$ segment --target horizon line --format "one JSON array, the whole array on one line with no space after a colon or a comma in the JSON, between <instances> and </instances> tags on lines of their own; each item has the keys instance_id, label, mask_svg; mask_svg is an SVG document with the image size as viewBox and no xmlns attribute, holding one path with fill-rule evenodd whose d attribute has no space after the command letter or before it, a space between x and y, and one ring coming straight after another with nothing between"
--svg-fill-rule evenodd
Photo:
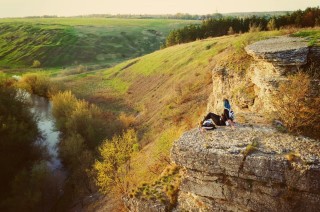
<instances>
[{"instance_id":1,"label":"horizon line","mask_svg":"<svg viewBox=\"0 0 320 212\"><path fill-rule=\"evenodd\" d=\"M105 15L116 16L126 15L137 16L164 16L169 15L173 16L178 14L198 16L202 16L220 14L225 14L244 13L263 13L282 12L290 12L299 11L297 10L275 10L271 11L255 11L235 12L219 12L202 14L186 13L181 12L175 13L152 14L146 13L98 13L85 14L73 15L68 16L68 15L52 15L47 14L41 15L36 15L20 16L0 17L0 19L4 19L9 18L7 19L14 18L29 18L33 17L46 18L46 16L48 16L47 18L69 18L83 16ZM304 10L298 9L302 11Z\"/></svg>"}]
</instances>

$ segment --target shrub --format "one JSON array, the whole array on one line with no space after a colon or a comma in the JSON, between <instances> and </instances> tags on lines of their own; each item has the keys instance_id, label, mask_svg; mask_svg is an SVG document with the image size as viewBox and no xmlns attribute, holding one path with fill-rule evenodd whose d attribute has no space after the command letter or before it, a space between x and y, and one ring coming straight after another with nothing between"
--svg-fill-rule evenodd
<instances>
[{"instance_id":1,"label":"shrub","mask_svg":"<svg viewBox=\"0 0 320 212\"><path fill-rule=\"evenodd\" d=\"M249 32L251 33L256 32L260 32L262 27L261 27L260 23L258 26L256 23L252 23L250 24L249 25Z\"/></svg>"},{"instance_id":2,"label":"shrub","mask_svg":"<svg viewBox=\"0 0 320 212\"><path fill-rule=\"evenodd\" d=\"M30 73L23 75L23 76L17 85L18 87L26 90L31 93L41 96L47 97L51 86L51 83L49 77L42 73Z\"/></svg>"},{"instance_id":3,"label":"shrub","mask_svg":"<svg viewBox=\"0 0 320 212\"><path fill-rule=\"evenodd\" d=\"M34 60L32 66L34 68L39 68L41 65L40 61L38 60Z\"/></svg>"},{"instance_id":4,"label":"shrub","mask_svg":"<svg viewBox=\"0 0 320 212\"><path fill-rule=\"evenodd\" d=\"M97 174L96 183L102 193L106 194L113 190L117 194L122 195L127 192L129 185L130 180L128 178L128 174L130 170L130 162L131 156L134 151L133 146L138 143L136 132L133 130L129 130L121 136L115 136L110 140L105 140L99 148L99 152L101 159L94 164L94 169Z\"/></svg>"},{"instance_id":5,"label":"shrub","mask_svg":"<svg viewBox=\"0 0 320 212\"><path fill-rule=\"evenodd\" d=\"M65 76L79 74L87 72L88 70L87 66L81 65L79 65L74 68L67 69L62 72L61 74Z\"/></svg>"},{"instance_id":6,"label":"shrub","mask_svg":"<svg viewBox=\"0 0 320 212\"><path fill-rule=\"evenodd\" d=\"M67 91L65 92L60 92L53 96L52 97L52 102L53 106L52 109L52 113L54 116L56 120L56 127L62 131L66 131L66 124L68 117L70 117L75 107L77 99L76 98L71 92L72 91Z\"/></svg>"},{"instance_id":7,"label":"shrub","mask_svg":"<svg viewBox=\"0 0 320 212\"><path fill-rule=\"evenodd\" d=\"M253 143L247 145L245 149L242 153L244 156L247 156L257 150L257 148L259 145L260 144L256 141L251 142Z\"/></svg>"},{"instance_id":8,"label":"shrub","mask_svg":"<svg viewBox=\"0 0 320 212\"><path fill-rule=\"evenodd\" d=\"M67 117L66 127L68 130L68 134L71 132L77 133L81 135L90 149L94 149L106 136L104 129L104 122L101 118L102 114L101 110L98 107L83 100L76 100L73 110L69 117Z\"/></svg>"},{"instance_id":9,"label":"shrub","mask_svg":"<svg viewBox=\"0 0 320 212\"><path fill-rule=\"evenodd\" d=\"M230 26L227 33L228 35L232 35L235 34L234 29L233 31L233 27Z\"/></svg>"},{"instance_id":10,"label":"shrub","mask_svg":"<svg viewBox=\"0 0 320 212\"><path fill-rule=\"evenodd\" d=\"M311 97L310 95L311 91L310 87L311 85L309 76L304 73L300 72L296 74L288 77L288 80L281 83L280 84L277 91L274 94L272 98L272 102L275 109L277 118L281 120L284 124L289 132L300 133L306 132L312 135L319 130L319 124L320 118L318 114L318 108L320 104L320 97Z\"/></svg>"},{"instance_id":11,"label":"shrub","mask_svg":"<svg viewBox=\"0 0 320 212\"><path fill-rule=\"evenodd\" d=\"M52 112L56 120L56 124L57 128L61 130L65 135L79 134L84 140L86 144L90 149L94 149L106 136L107 132L105 128L105 122L103 119L103 113L98 107L83 100L79 100L69 91L64 92L60 92L52 96L52 101L53 105Z\"/></svg>"},{"instance_id":12,"label":"shrub","mask_svg":"<svg viewBox=\"0 0 320 212\"><path fill-rule=\"evenodd\" d=\"M256 149L253 145L249 144L246 148L244 152L243 153L244 155L248 155L256 150Z\"/></svg>"},{"instance_id":13,"label":"shrub","mask_svg":"<svg viewBox=\"0 0 320 212\"><path fill-rule=\"evenodd\" d=\"M267 29L271 31L276 30L276 23L274 18L270 19L267 25Z\"/></svg>"},{"instance_id":14,"label":"shrub","mask_svg":"<svg viewBox=\"0 0 320 212\"><path fill-rule=\"evenodd\" d=\"M128 115L122 112L119 117L120 122L123 124L124 128L128 128L133 126L135 123L135 117L132 115Z\"/></svg>"},{"instance_id":15,"label":"shrub","mask_svg":"<svg viewBox=\"0 0 320 212\"><path fill-rule=\"evenodd\" d=\"M44 180L43 176L40 172L40 167L46 167L46 161L39 167L37 163L46 157L44 148L36 144L41 137L41 133L38 129L35 116L31 111L23 96L14 88L12 80L0 79L0 168L1 166L0 183L1 190L0 195L0 211L36 211L34 208L40 204L44 204L40 186L48 184L43 184Z\"/></svg>"},{"instance_id":16,"label":"shrub","mask_svg":"<svg viewBox=\"0 0 320 212\"><path fill-rule=\"evenodd\" d=\"M60 155L64 160L68 162L66 165L70 167L74 167L80 162L78 159L80 155L84 150L84 139L78 134L73 134L64 139L60 142L60 147L59 151Z\"/></svg>"}]
</instances>

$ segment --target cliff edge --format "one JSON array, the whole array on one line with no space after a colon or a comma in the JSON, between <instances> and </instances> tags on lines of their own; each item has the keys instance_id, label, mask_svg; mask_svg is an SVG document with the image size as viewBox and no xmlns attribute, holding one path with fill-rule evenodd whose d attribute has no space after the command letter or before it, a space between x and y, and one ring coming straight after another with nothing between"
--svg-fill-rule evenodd
<instances>
[{"instance_id":1,"label":"cliff edge","mask_svg":"<svg viewBox=\"0 0 320 212\"><path fill-rule=\"evenodd\" d=\"M213 88L209 99L207 110L218 114L223 110L221 102L221 99L226 98L230 100L234 110L238 116L244 113L246 118L250 113L262 116L266 113L273 111L273 107L270 101L272 94L277 88L280 82L287 80L287 76L303 69L319 72L320 62L320 46L308 46L308 40L304 38L285 36L280 36L264 40L259 41L245 47L245 51L251 58L249 65L246 70L241 70L235 71L222 66L216 66L212 72ZM320 84L318 79L313 79L311 83L314 95L320 95ZM252 123L256 118L250 118L250 123ZM242 75L238 73L242 71Z\"/></svg>"},{"instance_id":2,"label":"cliff edge","mask_svg":"<svg viewBox=\"0 0 320 212\"><path fill-rule=\"evenodd\" d=\"M308 39L285 36L280 36L254 43L244 48L247 54L242 65L229 66L223 63L214 63L212 74L212 92L207 103L207 112L213 112L219 114L223 110L222 99L227 98L231 101L232 109L236 112L237 122L243 123L233 130L227 127L219 127L215 130L202 132L196 129L184 133L180 139L174 143L171 152L171 160L177 165L181 167L181 174L178 178L179 186L173 184L176 192L169 191L164 187L163 192L173 194L174 198L169 200L160 198L144 197L135 194L144 193L152 193L148 186L138 188L138 192L132 193L132 198L125 201L129 211L272 211L299 211L308 212L319 211L320 205L320 142L312 139L280 133L270 126L264 115L274 111L272 103L272 95L281 82L288 80L288 76L300 70L308 70L319 71L320 46L308 46ZM312 91L310 97L319 96L320 86L319 79L312 79ZM159 187L159 179L153 187Z\"/></svg>"},{"instance_id":3,"label":"cliff edge","mask_svg":"<svg viewBox=\"0 0 320 212\"><path fill-rule=\"evenodd\" d=\"M320 142L312 139L285 134L278 132L273 128L267 126L263 115L274 110L271 100L272 93L277 89L280 82L287 80L287 76L298 71L301 67L310 66L311 62L320 60L319 46L309 46L305 38L282 36L259 41L246 47L245 51L251 56L251 62L247 69L243 71L244 77L240 78L236 72L223 67L217 67L212 71L213 91L209 99L208 110L216 113L223 110L221 100L224 96L229 98L238 117L242 114L246 118L241 122L250 124L244 124L233 130L226 127L221 127L213 131L202 132L197 129L187 132L174 144L171 154L172 161L185 168L186 172L180 188L178 199L177 211L279 211L283 212L290 211L319 211L320 205ZM315 79L312 83L312 95L319 96L319 80Z\"/></svg>"},{"instance_id":4,"label":"cliff edge","mask_svg":"<svg viewBox=\"0 0 320 212\"><path fill-rule=\"evenodd\" d=\"M173 145L171 156L173 161L186 169L186 174L179 191L177 211L200 211L317 211L320 207L320 143L314 140L280 133L270 128L264 127L247 127L243 126L233 130L229 128L222 128L212 131L200 132L197 128L186 133Z\"/></svg>"}]
</instances>

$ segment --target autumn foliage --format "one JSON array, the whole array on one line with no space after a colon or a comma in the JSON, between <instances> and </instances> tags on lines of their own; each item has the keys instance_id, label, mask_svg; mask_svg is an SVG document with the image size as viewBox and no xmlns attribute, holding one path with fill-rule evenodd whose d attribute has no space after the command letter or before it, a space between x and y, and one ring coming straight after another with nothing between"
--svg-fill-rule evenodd
<instances>
[{"instance_id":1,"label":"autumn foliage","mask_svg":"<svg viewBox=\"0 0 320 212\"><path fill-rule=\"evenodd\" d=\"M313 97L311 95L311 81L308 75L301 72L294 75L288 77L288 81L281 82L278 88L273 97L272 101L278 117L284 124L289 132L301 133L305 133L313 135L320 130L319 125L320 118L318 108L319 110L320 100L319 96Z\"/></svg>"},{"instance_id":2,"label":"autumn foliage","mask_svg":"<svg viewBox=\"0 0 320 212\"><path fill-rule=\"evenodd\" d=\"M112 191L116 194L122 194L126 193L129 186L130 179L129 178L130 164L130 160L133 152L137 151L139 147L136 132L131 129L126 132L121 136L115 136L110 140L105 140L99 148L100 159L95 162L94 167L97 174L97 178L96 182L99 187L101 192L106 194Z\"/></svg>"}]
</instances>

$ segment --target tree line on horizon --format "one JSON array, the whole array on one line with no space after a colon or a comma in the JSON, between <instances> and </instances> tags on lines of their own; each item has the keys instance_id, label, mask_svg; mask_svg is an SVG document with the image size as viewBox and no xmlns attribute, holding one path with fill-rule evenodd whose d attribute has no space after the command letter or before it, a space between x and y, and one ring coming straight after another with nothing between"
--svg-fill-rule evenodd
<instances>
[{"instance_id":1,"label":"tree line on horizon","mask_svg":"<svg viewBox=\"0 0 320 212\"><path fill-rule=\"evenodd\" d=\"M163 47L167 47L178 44L190 42L200 39L204 39L210 37L217 37L225 35L239 33L243 33L251 31L257 31L274 30L286 27L311 27L320 26L320 10L319 6L314 8L308 8L303 11L302 10L298 10L294 12L284 15L269 17L271 16L262 16L240 17L230 17L212 18L205 20L199 25L195 24L186 26L180 29L176 29L171 31L167 37L165 43Z\"/></svg>"},{"instance_id":2,"label":"tree line on horizon","mask_svg":"<svg viewBox=\"0 0 320 212\"><path fill-rule=\"evenodd\" d=\"M111 18L134 19L166 19L189 20L199 20L218 19L228 17L236 17L241 18L253 16L264 17L268 17L277 16L285 14L289 14L292 12L290 11L271 11L269 12L247 12L225 13L219 13L219 12L208 14L201 14L203 15L197 14L182 13L170 14L91 14L87 15L67 16L48 15L36 16L31 16L21 17L21 19L26 18L62 18L71 18L69 17L78 18Z\"/></svg>"}]
</instances>

